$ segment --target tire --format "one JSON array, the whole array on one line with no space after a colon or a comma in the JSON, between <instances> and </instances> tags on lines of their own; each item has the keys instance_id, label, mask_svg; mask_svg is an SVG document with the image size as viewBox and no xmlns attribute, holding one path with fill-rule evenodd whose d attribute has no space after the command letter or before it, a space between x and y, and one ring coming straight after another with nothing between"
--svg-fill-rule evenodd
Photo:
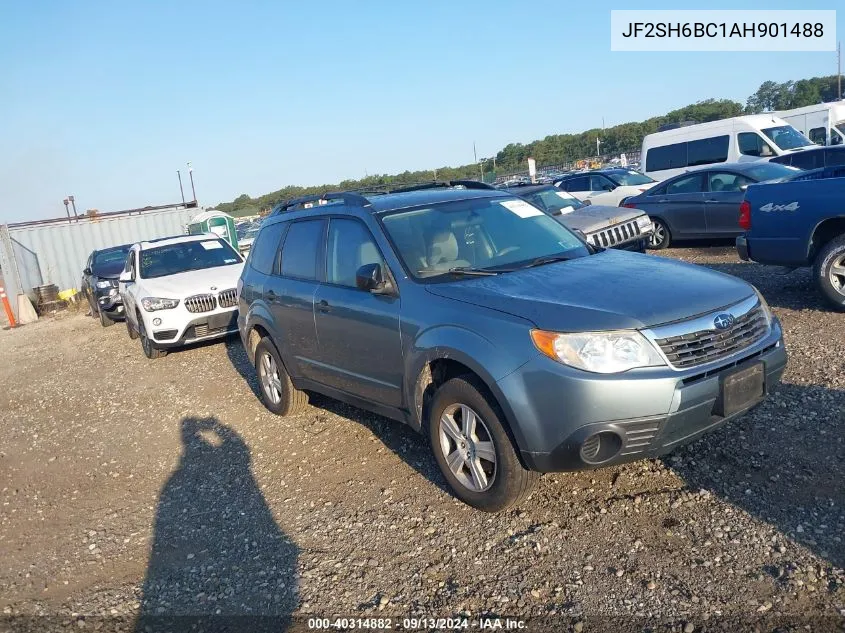
<instances>
[{"instance_id":1,"label":"tire","mask_svg":"<svg viewBox=\"0 0 845 633\"><path fill-rule=\"evenodd\" d=\"M126 326L128 335L131 340L135 340L138 339L138 333L133 327L127 315L125 321Z\"/></svg>"},{"instance_id":2,"label":"tire","mask_svg":"<svg viewBox=\"0 0 845 633\"><path fill-rule=\"evenodd\" d=\"M98 310L100 323L102 327L108 327L113 326L115 322L105 314L102 310Z\"/></svg>"},{"instance_id":3,"label":"tire","mask_svg":"<svg viewBox=\"0 0 845 633\"><path fill-rule=\"evenodd\" d=\"M504 417L498 405L480 380L470 374L450 379L435 392L431 405L428 423L429 437L436 462L457 497L472 507L487 512L500 512L528 497L539 479L539 473L529 471L522 465L503 421ZM470 418L467 412L475 417Z\"/></svg>"},{"instance_id":4,"label":"tire","mask_svg":"<svg viewBox=\"0 0 845 633\"><path fill-rule=\"evenodd\" d=\"M671 233L668 227L664 221L658 218L649 217L654 227L654 231L649 241L648 248L654 250L661 250L667 248L671 243Z\"/></svg>"},{"instance_id":5,"label":"tire","mask_svg":"<svg viewBox=\"0 0 845 633\"><path fill-rule=\"evenodd\" d=\"M840 235L824 245L816 257L814 265L814 277L821 292L835 310L845 312L845 235Z\"/></svg>"},{"instance_id":6,"label":"tire","mask_svg":"<svg viewBox=\"0 0 845 633\"><path fill-rule=\"evenodd\" d=\"M259 391L262 402L269 411L280 416L291 416L300 414L308 408L308 397L306 393L295 388L282 362L274 344L269 337L263 337L255 348L254 357L254 362L259 384Z\"/></svg>"},{"instance_id":7,"label":"tire","mask_svg":"<svg viewBox=\"0 0 845 633\"><path fill-rule=\"evenodd\" d=\"M141 345L145 356L149 359L155 359L163 357L167 355L167 350L156 347L150 338L146 334L145 327L142 319L139 314L138 319L138 323L139 331L138 335L141 341Z\"/></svg>"}]
</instances>

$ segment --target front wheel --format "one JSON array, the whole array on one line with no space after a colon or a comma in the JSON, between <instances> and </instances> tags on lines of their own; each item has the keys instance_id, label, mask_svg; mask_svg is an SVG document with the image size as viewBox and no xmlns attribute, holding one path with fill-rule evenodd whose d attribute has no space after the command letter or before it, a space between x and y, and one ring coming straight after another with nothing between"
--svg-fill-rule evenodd
<instances>
[{"instance_id":1,"label":"front wheel","mask_svg":"<svg viewBox=\"0 0 845 633\"><path fill-rule=\"evenodd\" d=\"M487 512L497 512L508 508L530 495L539 477L538 473L527 470L520 461L510 437L502 422L503 416L497 404L481 382L473 376L461 376L447 381L435 393L430 410L429 436L435 460L456 496L469 505Z\"/></svg>"},{"instance_id":2,"label":"front wheel","mask_svg":"<svg viewBox=\"0 0 845 633\"><path fill-rule=\"evenodd\" d=\"M156 359L167 355L167 350L156 347L146 332L143 320L139 314L138 319L139 336L144 354L148 359Z\"/></svg>"},{"instance_id":3,"label":"front wheel","mask_svg":"<svg viewBox=\"0 0 845 633\"><path fill-rule=\"evenodd\" d=\"M102 327L108 327L114 325L114 321L105 314L102 310L98 310L99 315L99 319Z\"/></svg>"},{"instance_id":4,"label":"front wheel","mask_svg":"<svg viewBox=\"0 0 845 633\"><path fill-rule=\"evenodd\" d=\"M842 235L828 242L817 255L814 266L814 275L818 286L824 296L837 311L845 311L845 235Z\"/></svg>"},{"instance_id":5,"label":"front wheel","mask_svg":"<svg viewBox=\"0 0 845 633\"><path fill-rule=\"evenodd\" d=\"M653 225L653 232L649 240L649 248L656 250L661 250L667 248L671 242L671 235L668 227L663 220L651 217L650 219Z\"/></svg>"}]
</instances>

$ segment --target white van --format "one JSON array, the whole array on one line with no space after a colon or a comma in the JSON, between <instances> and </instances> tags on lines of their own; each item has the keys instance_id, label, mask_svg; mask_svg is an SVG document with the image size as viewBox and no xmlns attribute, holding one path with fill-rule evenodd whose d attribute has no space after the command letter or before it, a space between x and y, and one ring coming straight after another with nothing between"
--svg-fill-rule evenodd
<instances>
[{"instance_id":1,"label":"white van","mask_svg":"<svg viewBox=\"0 0 845 633\"><path fill-rule=\"evenodd\" d=\"M840 101L813 105L791 110L775 112L774 114L784 120L806 136L813 142L820 145L839 145L845 143L845 100Z\"/></svg>"},{"instance_id":2,"label":"white van","mask_svg":"<svg viewBox=\"0 0 845 633\"><path fill-rule=\"evenodd\" d=\"M768 158L813 145L813 143L785 121L772 114L762 114L736 117L705 123L689 125L647 135L643 141L641 157L641 171L655 180L662 180L682 173L689 167L717 163L754 161Z\"/></svg>"}]
</instances>

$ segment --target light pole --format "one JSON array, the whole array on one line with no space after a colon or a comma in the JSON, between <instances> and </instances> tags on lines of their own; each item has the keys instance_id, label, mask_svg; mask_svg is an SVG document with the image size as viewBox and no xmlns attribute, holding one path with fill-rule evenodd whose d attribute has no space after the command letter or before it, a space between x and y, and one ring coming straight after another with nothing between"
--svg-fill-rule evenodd
<instances>
[{"instance_id":1,"label":"light pole","mask_svg":"<svg viewBox=\"0 0 845 633\"><path fill-rule=\"evenodd\" d=\"M68 198L64 198L66 199L63 199L63 203L66 209L66 213L69 221L70 222L69 206L69 202Z\"/></svg>"},{"instance_id":2,"label":"light pole","mask_svg":"<svg viewBox=\"0 0 845 633\"><path fill-rule=\"evenodd\" d=\"M187 163L189 173L192 190L193 196L193 202L196 202L197 198L196 199L196 194L194 184L192 173L193 172L192 167L190 162Z\"/></svg>"},{"instance_id":3,"label":"light pole","mask_svg":"<svg viewBox=\"0 0 845 633\"><path fill-rule=\"evenodd\" d=\"M182 203L184 206L185 202L184 193L181 179L181 175L180 170L177 170L177 175L179 182L180 192L182 200Z\"/></svg>"},{"instance_id":4,"label":"light pole","mask_svg":"<svg viewBox=\"0 0 845 633\"><path fill-rule=\"evenodd\" d=\"M77 211L75 205L75 200L73 195L68 195L68 199L70 202L74 212L74 216L78 222L78 216Z\"/></svg>"}]
</instances>

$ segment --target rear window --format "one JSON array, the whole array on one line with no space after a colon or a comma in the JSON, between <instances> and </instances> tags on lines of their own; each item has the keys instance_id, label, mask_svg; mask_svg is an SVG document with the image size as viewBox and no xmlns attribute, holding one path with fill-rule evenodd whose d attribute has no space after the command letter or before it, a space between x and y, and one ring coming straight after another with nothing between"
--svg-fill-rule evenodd
<instances>
[{"instance_id":1,"label":"rear window","mask_svg":"<svg viewBox=\"0 0 845 633\"><path fill-rule=\"evenodd\" d=\"M308 280L316 280L318 276L318 258L321 248L325 225L325 221L320 219L296 222L291 224L286 237L282 251L281 274L285 276Z\"/></svg>"}]
</instances>

